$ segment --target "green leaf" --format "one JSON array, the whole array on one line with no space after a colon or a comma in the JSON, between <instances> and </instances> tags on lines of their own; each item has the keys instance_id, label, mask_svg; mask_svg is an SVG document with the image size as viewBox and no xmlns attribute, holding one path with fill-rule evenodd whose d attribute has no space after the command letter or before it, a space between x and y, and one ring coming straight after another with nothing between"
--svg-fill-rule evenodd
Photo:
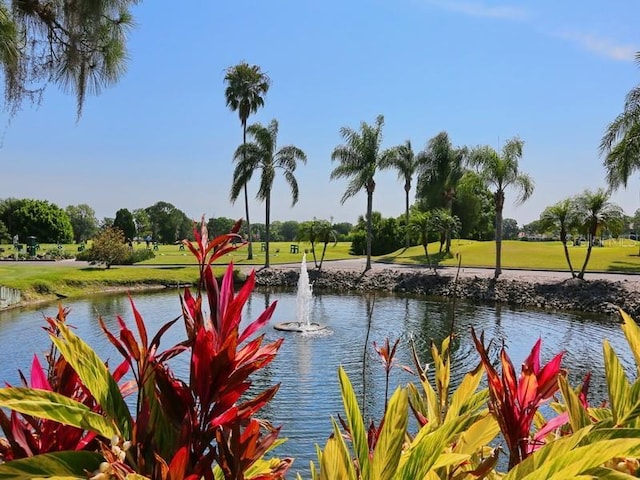
<instances>
[{"instance_id":1,"label":"green leaf","mask_svg":"<svg viewBox=\"0 0 640 480\"><path fill-rule=\"evenodd\" d=\"M320 480L333 480L337 479L352 480L356 480L356 473L348 449L337 424L332 418L333 428L333 435L328 439L320 459Z\"/></svg>"},{"instance_id":2,"label":"green leaf","mask_svg":"<svg viewBox=\"0 0 640 480\"><path fill-rule=\"evenodd\" d=\"M389 402L387 408L384 418L384 424L376 445L373 457L372 470L372 478L376 480L391 480L394 476L397 470L401 454L408 423L408 399L406 390L398 388L394 393Z\"/></svg>"},{"instance_id":3,"label":"green leaf","mask_svg":"<svg viewBox=\"0 0 640 480\"><path fill-rule=\"evenodd\" d=\"M623 320L622 329L635 359L636 367L637 372L640 374L640 328L634 320L625 312L621 310L620 313Z\"/></svg>"},{"instance_id":4,"label":"green leaf","mask_svg":"<svg viewBox=\"0 0 640 480\"><path fill-rule=\"evenodd\" d=\"M482 369L478 369L465 375L462 381L452 396L449 407L448 407L446 419L451 419L468 410L469 401L474 398L474 396L480 384L484 370ZM485 403L482 407L483 408L487 407Z\"/></svg>"},{"instance_id":5,"label":"green leaf","mask_svg":"<svg viewBox=\"0 0 640 480\"><path fill-rule=\"evenodd\" d=\"M558 378L560 389L564 398L569 418L569 422L573 432L575 432L591 424L591 421L585 409L581 403L578 396L575 392L569 385L565 375L560 375Z\"/></svg>"},{"instance_id":6,"label":"green leaf","mask_svg":"<svg viewBox=\"0 0 640 480\"><path fill-rule=\"evenodd\" d=\"M61 337L51 336L52 340L63 356L76 372L84 384L94 397L106 415L119 428L120 436L126 440L130 439L132 419L130 413L117 384L103 362L92 348L76 335L62 322L57 322Z\"/></svg>"},{"instance_id":7,"label":"green leaf","mask_svg":"<svg viewBox=\"0 0 640 480\"><path fill-rule=\"evenodd\" d=\"M620 420L626 413L629 406L630 400L631 387L621 364L614 351L606 339L603 343L605 372L609 395L609 399L614 423L618 425Z\"/></svg>"},{"instance_id":8,"label":"green leaf","mask_svg":"<svg viewBox=\"0 0 640 480\"><path fill-rule=\"evenodd\" d=\"M499 424L492 415L488 412L472 424L460 434L453 450L456 453L471 455L476 452L482 447L489 444L498 434L500 430Z\"/></svg>"},{"instance_id":9,"label":"green leaf","mask_svg":"<svg viewBox=\"0 0 640 480\"><path fill-rule=\"evenodd\" d=\"M104 459L101 455L95 452L81 451L66 451L37 455L32 457L21 459L11 461L0 465L0 478L4 479L21 480L29 480L40 477L62 477L86 480L87 476L87 471L90 472L97 470L100 464Z\"/></svg>"},{"instance_id":10,"label":"green leaf","mask_svg":"<svg viewBox=\"0 0 640 480\"><path fill-rule=\"evenodd\" d=\"M118 434L117 427L102 416L93 412L85 405L58 393L45 390L16 387L9 387L0 389L0 407L5 407L20 413L33 416L39 418L46 419L98 433L108 439Z\"/></svg>"},{"instance_id":11,"label":"green leaf","mask_svg":"<svg viewBox=\"0 0 640 480\"><path fill-rule=\"evenodd\" d=\"M367 435L364 423L352 385L343 367L339 367L339 377L343 402L353 444L354 451L358 464L360 467L362 480L369 480L371 467L369 457L369 451Z\"/></svg>"}]
</instances>

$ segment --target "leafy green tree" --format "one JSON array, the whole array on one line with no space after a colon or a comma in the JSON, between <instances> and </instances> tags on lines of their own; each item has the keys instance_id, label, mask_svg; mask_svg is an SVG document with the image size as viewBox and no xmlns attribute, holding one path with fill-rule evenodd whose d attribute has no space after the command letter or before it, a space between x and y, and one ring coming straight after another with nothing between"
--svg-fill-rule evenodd
<instances>
[{"instance_id":1,"label":"leafy green tree","mask_svg":"<svg viewBox=\"0 0 640 480\"><path fill-rule=\"evenodd\" d=\"M283 241L294 241L298 235L299 223L296 221L289 220L291 221L286 221L282 222L281 228L280 228Z\"/></svg>"},{"instance_id":2,"label":"leafy green tree","mask_svg":"<svg viewBox=\"0 0 640 480\"><path fill-rule=\"evenodd\" d=\"M608 126L600 144L600 153L605 155L604 164L607 182L612 190L622 186L626 187L632 173L640 168L640 85L637 85L627 94L623 111ZM636 62L640 64L640 51L636 55Z\"/></svg>"},{"instance_id":3,"label":"leafy green tree","mask_svg":"<svg viewBox=\"0 0 640 480\"><path fill-rule=\"evenodd\" d=\"M0 201L0 219L5 225L10 235L13 236L17 234L17 226L15 223L14 216L15 212L27 202L27 199L6 198Z\"/></svg>"},{"instance_id":4,"label":"leafy green tree","mask_svg":"<svg viewBox=\"0 0 640 480\"><path fill-rule=\"evenodd\" d=\"M10 243L12 238L5 224L0 220L0 243Z\"/></svg>"},{"instance_id":5,"label":"leafy green tree","mask_svg":"<svg viewBox=\"0 0 640 480\"><path fill-rule=\"evenodd\" d=\"M207 222L207 226L208 234L210 238L214 238L218 236L228 234L232 229L236 222L236 221L230 218L226 217L210 217Z\"/></svg>"},{"instance_id":6,"label":"leafy green tree","mask_svg":"<svg viewBox=\"0 0 640 480\"><path fill-rule=\"evenodd\" d=\"M76 206L72 205L67 206L65 210L71 223L73 230L74 241L78 243L86 241L94 236L98 230L98 222L93 209L88 204L80 204Z\"/></svg>"},{"instance_id":7,"label":"leafy green tree","mask_svg":"<svg viewBox=\"0 0 640 480\"><path fill-rule=\"evenodd\" d=\"M383 218L381 212L373 211L371 217L371 228L372 232L371 251L372 255L383 255L394 251L403 248L404 238L404 232L400 229L398 220L394 218ZM351 253L360 255L366 252L367 244L367 236L368 220L363 216L359 216L358 221L351 235Z\"/></svg>"},{"instance_id":8,"label":"leafy green tree","mask_svg":"<svg viewBox=\"0 0 640 480\"><path fill-rule=\"evenodd\" d=\"M119 228L123 233L126 239L131 240L136 236L136 227L132 213L128 209L124 208L123 209L119 209L116 213L113 225L115 228Z\"/></svg>"},{"instance_id":9,"label":"leafy green tree","mask_svg":"<svg viewBox=\"0 0 640 480\"><path fill-rule=\"evenodd\" d=\"M443 131L438 134L429 141L425 150L419 153L417 157L419 176L418 181L417 196L427 198L430 208L443 208L451 215L453 215L453 204L457 188L465 172L465 160L467 153L467 149L453 146L447 133ZM450 251L450 235L446 239L446 253Z\"/></svg>"},{"instance_id":10,"label":"leafy green tree","mask_svg":"<svg viewBox=\"0 0 640 480\"><path fill-rule=\"evenodd\" d=\"M252 113L256 113L258 109L264 105L264 97L268 91L271 81L267 74L261 71L260 67L256 65L250 65L243 61L237 65L229 67L226 71L224 80L226 84L225 95L227 107L233 111L237 111L243 128L243 145L246 144L247 120ZM248 239L248 261L253 258L251 227L249 212L249 206L247 188L246 183L243 187L245 204L246 224Z\"/></svg>"},{"instance_id":11,"label":"leafy green tree","mask_svg":"<svg viewBox=\"0 0 640 480\"><path fill-rule=\"evenodd\" d=\"M520 230L518 226L517 220L510 218L505 218L503 221L503 238L507 240L512 240L517 239Z\"/></svg>"},{"instance_id":12,"label":"leafy green tree","mask_svg":"<svg viewBox=\"0 0 640 480\"><path fill-rule=\"evenodd\" d=\"M114 218L112 217L103 217L103 218L99 223L99 229L102 230L113 227L114 222Z\"/></svg>"},{"instance_id":13,"label":"leafy green tree","mask_svg":"<svg viewBox=\"0 0 640 480\"><path fill-rule=\"evenodd\" d=\"M412 148L410 140L406 140L405 143L392 149L389 155L383 158L380 167L381 169L392 168L398 171L398 179L404 181L405 199L405 225L409 224L409 206L410 208L409 194L411 187L412 178L416 172L418 164L417 160ZM405 241L405 247L410 248L410 232L406 228Z\"/></svg>"},{"instance_id":14,"label":"leafy green tree","mask_svg":"<svg viewBox=\"0 0 640 480\"><path fill-rule=\"evenodd\" d=\"M334 229L338 235L338 241L345 241L348 236L351 232L353 228L352 224L348 222L341 222L333 225Z\"/></svg>"},{"instance_id":15,"label":"leafy green tree","mask_svg":"<svg viewBox=\"0 0 640 480\"><path fill-rule=\"evenodd\" d=\"M453 201L453 214L459 218L461 223L460 236L464 238L480 240L494 239L494 229L495 207L492 193L484 184L478 175L472 171L467 171L463 176L458 184L455 197Z\"/></svg>"},{"instance_id":16,"label":"leafy green tree","mask_svg":"<svg viewBox=\"0 0 640 480\"><path fill-rule=\"evenodd\" d=\"M580 272L576 277L583 279L591 254L595 238L602 230L621 222L623 215L623 211L620 206L609 201L610 197L610 192L603 189L599 189L594 192L587 190L575 198L576 220L582 227L588 238L588 246L584 263Z\"/></svg>"},{"instance_id":17,"label":"leafy green tree","mask_svg":"<svg viewBox=\"0 0 640 480\"><path fill-rule=\"evenodd\" d=\"M526 236L531 236L544 233L546 229L544 225L542 224L540 220L535 220L523 226L523 231Z\"/></svg>"},{"instance_id":18,"label":"leafy green tree","mask_svg":"<svg viewBox=\"0 0 640 480\"><path fill-rule=\"evenodd\" d=\"M102 88L114 84L124 73L127 56L126 45L127 34L134 24L130 9L139 0L99 1L51 1L31 0L27 1L14 1L10 12L6 2L0 3L0 55L5 81L5 105L11 113L15 113L25 99L35 102L39 101L47 84L51 82L74 94L76 98L78 118L81 114L85 98L88 93L99 93Z\"/></svg>"},{"instance_id":19,"label":"leafy green tree","mask_svg":"<svg viewBox=\"0 0 640 480\"><path fill-rule=\"evenodd\" d=\"M168 202L161 201L145 209L149 217L153 239L162 243L172 243L187 238L192 239L193 223L186 215L186 214Z\"/></svg>"},{"instance_id":20,"label":"leafy green tree","mask_svg":"<svg viewBox=\"0 0 640 480\"><path fill-rule=\"evenodd\" d=\"M35 236L40 243L51 243L55 242L70 243L73 238L73 230L68 216L66 212L56 205L44 200L37 200L29 199L17 210L12 215L14 223L15 234L23 239L29 236Z\"/></svg>"},{"instance_id":21,"label":"leafy green tree","mask_svg":"<svg viewBox=\"0 0 640 480\"><path fill-rule=\"evenodd\" d=\"M342 205L349 198L354 196L364 189L367 195L367 208L366 253L367 257L365 271L371 268L372 217L373 205L373 194L375 190L375 174L380 165L387 165L393 152L391 148L381 152L380 148L382 141L382 128L384 124L384 115L378 115L374 125L370 125L365 122L361 123L359 132L347 127L341 127L340 133L346 143L336 147L332 153L332 161L339 161L339 165L330 173L330 179L343 178L351 178L347 188L341 199Z\"/></svg>"},{"instance_id":22,"label":"leafy green tree","mask_svg":"<svg viewBox=\"0 0 640 480\"><path fill-rule=\"evenodd\" d=\"M94 239L91 246L87 251L85 256L89 261L93 261L106 264L105 265L108 270L114 264L121 264L130 256L131 252L129 247L125 242L125 237L122 231L116 227L108 227L100 232Z\"/></svg>"},{"instance_id":23,"label":"leafy green tree","mask_svg":"<svg viewBox=\"0 0 640 480\"><path fill-rule=\"evenodd\" d=\"M494 188L494 197L496 214L495 219L496 263L495 272L495 279L501 274L501 253L503 226L503 212L506 188L515 188L519 194L517 202L522 203L532 195L534 188L534 182L530 176L519 171L519 160L522 156L524 142L515 136L506 142L500 155L491 146L478 147L471 152L470 163L478 169L478 174L486 186Z\"/></svg>"},{"instance_id":24,"label":"leafy green tree","mask_svg":"<svg viewBox=\"0 0 640 480\"><path fill-rule=\"evenodd\" d=\"M542 213L538 225L538 230L547 231L552 229L558 231L563 247L565 256L572 278L576 278L576 274L572 265L567 245L567 241L569 232L577 227L577 211L575 199L565 199L547 208Z\"/></svg>"},{"instance_id":25,"label":"leafy green tree","mask_svg":"<svg viewBox=\"0 0 640 480\"><path fill-rule=\"evenodd\" d=\"M147 237L147 236L152 234L150 218L146 210L142 208L133 210L132 214L136 229L136 235L139 240Z\"/></svg>"},{"instance_id":26,"label":"leafy green tree","mask_svg":"<svg viewBox=\"0 0 640 480\"><path fill-rule=\"evenodd\" d=\"M232 202L237 199L241 191L249 181L256 170L261 170L259 190L256 197L265 202L265 267L269 267L270 218L271 208L271 193L277 170L282 170L285 179L289 185L292 198L292 206L298 202L299 192L295 172L298 162L306 164L307 158L305 153L299 148L290 144L277 150L278 122L274 119L266 127L258 123L250 125L246 131L252 138L251 143L244 142L235 152L233 160L237 162L234 172L230 197Z\"/></svg>"}]
</instances>

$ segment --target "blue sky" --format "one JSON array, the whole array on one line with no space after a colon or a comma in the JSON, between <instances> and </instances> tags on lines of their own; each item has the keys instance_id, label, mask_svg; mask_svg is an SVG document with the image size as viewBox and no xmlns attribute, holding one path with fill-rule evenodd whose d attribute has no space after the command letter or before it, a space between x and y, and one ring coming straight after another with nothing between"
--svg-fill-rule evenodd
<instances>
[{"instance_id":1,"label":"blue sky","mask_svg":"<svg viewBox=\"0 0 640 480\"><path fill-rule=\"evenodd\" d=\"M347 181L330 179L332 149L341 142L340 126L356 128L383 113L385 119L383 147L392 147L410 139L416 151L422 150L430 138L445 129L455 145L499 147L516 134L526 142L520 168L532 176L536 184L534 196L522 206L512 204L517 195L508 191L504 215L524 224L536 219L545 207L584 190L606 186L598 145L606 126L623 109L625 94L640 82L640 68L633 59L640 46L640 3L633 1L530 1L514 2L422 0L288 0L180 3L146 0L135 8L137 27L130 35L128 72L118 84L87 100L82 118L76 123L74 98L51 85L38 109L27 106L3 129L0 197L43 198L62 206L88 203L100 218L114 215L119 208L137 209L162 201L170 202L191 217L210 216L244 217L243 200L233 205L228 200L233 168L232 155L242 138L239 117L224 106L224 69L243 60L260 66L273 80L264 106L249 122L279 120L279 145L294 144L306 152L309 162L297 170L301 200L292 208L288 187L281 177L276 178L272 199L272 220L300 220L316 218L355 222L367 207L364 193L339 204ZM399 216L404 210L404 188L394 172L379 172L373 207L385 216ZM640 206L640 183L636 174L626 190L617 191L613 198L630 215ZM251 221L264 222L264 205L251 202ZM251 199L257 191L257 184L249 184Z\"/></svg>"}]
</instances>

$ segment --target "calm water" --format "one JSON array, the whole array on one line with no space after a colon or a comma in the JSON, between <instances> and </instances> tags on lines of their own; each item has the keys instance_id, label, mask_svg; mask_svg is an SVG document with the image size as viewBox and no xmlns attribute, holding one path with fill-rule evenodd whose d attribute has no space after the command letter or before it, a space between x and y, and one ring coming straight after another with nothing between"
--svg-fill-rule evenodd
<instances>
[{"instance_id":1,"label":"calm water","mask_svg":"<svg viewBox=\"0 0 640 480\"><path fill-rule=\"evenodd\" d=\"M337 377L338 365L344 365L360 399L365 385L366 416L378 420L383 406L384 378L382 368L372 347L372 342L382 343L386 338L401 339L397 359L400 364L413 365L407 344L410 337L416 341L423 363L429 361L428 352L432 339L439 343L450 332L452 304L436 300L381 295L369 296L313 294L312 321L324 324L329 329L327 334L310 336L277 331L268 326L266 333L269 339L286 337L277 359L254 378L254 386L258 389L281 382L280 389L273 402L262 412L274 425L282 425L281 436L289 439L276 453L297 458L292 471L307 472L308 460L315 460L315 443L323 445L331 430L330 417L343 412ZM455 368L454 381L476 365L478 357L472 345L469 330L472 325L478 332L484 330L486 338L506 343L510 355L517 368L539 336L543 340L542 357L545 362L562 349L566 351L563 366L568 369L574 386L589 369L595 373L589 400L595 403L604 397L606 390L603 377L602 340L609 339L628 370L632 370L633 360L618 323L610 318L524 310L458 303L456 313L453 364ZM43 354L50 345L43 329L43 315L55 316L56 304L36 308L0 312L0 380L18 384L18 369L28 371L34 353ZM119 295L65 302L72 309L68 322L77 327L78 334L104 357L119 360L118 355L105 339L96 319L99 313L114 330L116 315L120 315L133 327L128 297ZM135 303L153 332L163 324L179 315L180 308L177 290L160 293L134 295ZM296 301L294 293L255 292L245 310L245 319L255 319L270 302L278 302L272 322L295 321ZM179 321L165 337L164 349L184 338L184 331ZM406 372L396 368L393 374L392 388L413 380ZM368 311L373 306L373 311L363 381L363 363ZM186 358L172 365L179 374L186 372Z\"/></svg>"}]
</instances>

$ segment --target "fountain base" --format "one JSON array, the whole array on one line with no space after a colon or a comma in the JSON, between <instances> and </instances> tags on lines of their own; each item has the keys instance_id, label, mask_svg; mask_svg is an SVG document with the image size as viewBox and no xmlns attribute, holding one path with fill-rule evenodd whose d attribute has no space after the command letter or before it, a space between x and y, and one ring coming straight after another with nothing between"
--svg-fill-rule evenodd
<instances>
[{"instance_id":1,"label":"fountain base","mask_svg":"<svg viewBox=\"0 0 640 480\"><path fill-rule=\"evenodd\" d=\"M302 322L282 322L274 325L274 329L282 331L299 332L317 332L322 331L327 329L327 327L313 322L309 324Z\"/></svg>"}]
</instances>

